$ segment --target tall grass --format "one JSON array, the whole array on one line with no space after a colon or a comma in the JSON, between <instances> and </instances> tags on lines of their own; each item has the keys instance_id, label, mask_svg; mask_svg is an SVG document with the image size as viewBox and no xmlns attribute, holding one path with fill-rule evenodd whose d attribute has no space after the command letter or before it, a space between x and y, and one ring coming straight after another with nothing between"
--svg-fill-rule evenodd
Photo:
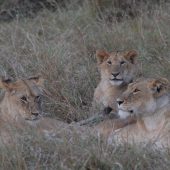
<instances>
[{"instance_id":1,"label":"tall grass","mask_svg":"<svg viewBox=\"0 0 170 170\"><path fill-rule=\"evenodd\" d=\"M108 21L107 12L99 15L95 5L86 0L82 6L78 5L74 2L65 9L59 9L53 13L46 10L41 11L36 17L32 19L28 18L16 19L11 22L0 24L0 74L21 78L40 73L46 80L46 87L52 95L45 99L44 110L51 116L59 118L67 122L75 121L83 119L94 112L91 105L94 90L100 78L96 66L95 51L98 49L105 49L109 51L134 49L138 51L139 55L138 59L141 64L142 71L145 77L152 76L164 76L170 79L170 33L169 29L170 25L170 4L162 4L159 6L155 6L151 14L146 10L137 17L124 19L119 23L113 15L112 22ZM6 148L1 148L0 157L0 169L87 169L87 170L100 169L169 169L169 151L163 154L158 151L153 152L147 149L141 149L137 147L113 147L95 139L88 138L84 140L79 139L72 142L67 141L60 143L53 141L50 142L33 135L32 138L27 140L28 135L24 135L25 141L21 140L20 144L9 150ZM118 9L112 8L113 12Z\"/></svg>"},{"instance_id":2,"label":"tall grass","mask_svg":"<svg viewBox=\"0 0 170 170\"><path fill-rule=\"evenodd\" d=\"M11 146L1 145L0 150L0 169L5 170L5 169L12 170L28 170L26 169L35 170L33 169L51 170L55 169L60 170L101 170L134 169L141 170L145 169L150 170L161 170L163 169L168 170L170 166L169 160L170 158L170 152L168 148L163 152L157 149L152 148L147 146L141 146L135 145L131 146L127 144L123 145L118 145L114 142L113 145L109 145L105 142L99 138L95 138L94 136L90 135L83 139L76 132L73 136L68 136L64 134L60 134L60 139L57 133L56 139L47 140L43 137L38 134L32 128L30 129L26 128L19 132L20 136L16 137L16 134L11 141Z\"/></svg>"}]
</instances>

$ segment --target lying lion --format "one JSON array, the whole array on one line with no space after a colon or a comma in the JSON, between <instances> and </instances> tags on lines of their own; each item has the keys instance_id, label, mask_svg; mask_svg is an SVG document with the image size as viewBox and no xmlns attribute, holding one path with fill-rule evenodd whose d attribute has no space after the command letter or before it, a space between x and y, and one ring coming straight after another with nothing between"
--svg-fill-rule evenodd
<instances>
[{"instance_id":1,"label":"lying lion","mask_svg":"<svg viewBox=\"0 0 170 170\"><path fill-rule=\"evenodd\" d=\"M42 97L45 91L43 83L44 83L43 79L39 76L35 76L27 79L19 79L15 81L11 81L10 79L0 80L0 89L4 89L4 93L1 99L0 104L0 141L11 144L12 138L11 133L11 125L13 130L14 128L25 130L28 128L33 128L34 131L39 134L50 138L53 136L64 133L68 136L72 134L73 132L82 133L86 130L86 132L88 128L84 129L79 127L78 129L76 125L72 126L58 120L45 117L42 117Z\"/></svg>"},{"instance_id":2,"label":"lying lion","mask_svg":"<svg viewBox=\"0 0 170 170\"><path fill-rule=\"evenodd\" d=\"M35 120L39 118L39 117L42 113L42 106L41 108L43 89L43 79L37 76L38 77L33 77L23 80L20 79L14 82L9 79L1 80L0 83L0 88L5 90L3 91L5 91L0 103L1 114L0 117L1 120L19 121L26 120Z\"/></svg>"},{"instance_id":3,"label":"lying lion","mask_svg":"<svg viewBox=\"0 0 170 170\"><path fill-rule=\"evenodd\" d=\"M139 81L129 84L128 88L121 96L117 101L119 110L118 114L119 114L122 119L125 119L130 116L134 116L137 117L137 123L129 125L117 131L113 132L112 137L120 142L127 142L131 143L135 142L140 143L148 143L155 144L159 147L165 146L169 146L170 134L169 136L170 128L170 98L169 94L170 84L168 80L164 78L157 79L150 79ZM108 127L107 125L107 134L109 130L112 133L112 126ZM104 130L100 132L105 132Z\"/></svg>"}]
</instances>

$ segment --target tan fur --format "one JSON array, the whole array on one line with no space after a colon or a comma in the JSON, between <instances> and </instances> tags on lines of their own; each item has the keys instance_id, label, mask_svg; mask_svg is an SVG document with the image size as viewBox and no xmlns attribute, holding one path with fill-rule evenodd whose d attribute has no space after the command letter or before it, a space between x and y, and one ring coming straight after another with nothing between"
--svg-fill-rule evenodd
<instances>
[{"instance_id":1,"label":"tan fur","mask_svg":"<svg viewBox=\"0 0 170 170\"><path fill-rule=\"evenodd\" d=\"M149 79L130 84L127 89L118 100L119 102L119 115L126 119L126 116L133 115L137 116L137 123L135 124L129 125L123 128L118 131L113 133L112 137L120 142L127 142L131 143L135 142L140 143L146 143L155 144L159 147L166 146L170 146L170 138L169 134L170 128L170 105L169 90L170 84L168 80L164 78L158 79ZM111 125L108 129L112 129ZM121 100L121 105L120 103Z\"/></svg>"},{"instance_id":2,"label":"tan fur","mask_svg":"<svg viewBox=\"0 0 170 170\"><path fill-rule=\"evenodd\" d=\"M0 88L4 90L2 97L1 95L0 108L0 125L1 141L7 142L7 143L11 141L11 136L10 125L14 127L11 129L18 128L22 129L27 127L25 126L30 124L29 123L30 121L34 122L40 118L42 113L41 102L41 97L43 93L44 90L43 85L43 79L38 76L37 76L22 80L20 79L14 82L8 79L1 80L0 83Z\"/></svg>"},{"instance_id":3,"label":"tan fur","mask_svg":"<svg viewBox=\"0 0 170 170\"><path fill-rule=\"evenodd\" d=\"M28 79L18 79L17 81L13 82L9 80L4 80L0 81L0 89L4 89L4 93L1 99L0 106L0 143L2 142L6 144L12 144L13 138L15 138L20 130L24 130L25 131L30 128L34 131L40 135L44 135L49 139L52 137L58 136L58 134L64 134L69 135L75 131L84 135L84 129L80 127L69 125L61 121L54 119L43 117L42 116L41 101L41 97L45 91L43 84L43 79L39 77L32 77ZM15 134L11 134L14 130ZM87 131L87 127L86 130L87 134L89 134Z\"/></svg>"},{"instance_id":4,"label":"tan fur","mask_svg":"<svg viewBox=\"0 0 170 170\"><path fill-rule=\"evenodd\" d=\"M130 124L132 124L136 123L136 117L131 117L129 116L128 118L124 119L109 119L105 120L97 125L96 124L95 129L103 136L105 137L103 138L108 138L110 134L116 130L120 129Z\"/></svg>"},{"instance_id":5,"label":"tan fur","mask_svg":"<svg viewBox=\"0 0 170 170\"><path fill-rule=\"evenodd\" d=\"M137 55L136 51L132 50L133 51L123 52L115 52L109 53L105 51L97 51L96 54L98 66L101 75L101 79L100 82L95 90L94 95L94 103L96 103L99 105L104 105L104 107L111 107L114 111L117 110L116 104L116 100L120 95L126 89L128 84L134 79L136 72L136 59ZM114 77L113 73L114 74L116 75Z\"/></svg>"},{"instance_id":6,"label":"tan fur","mask_svg":"<svg viewBox=\"0 0 170 170\"><path fill-rule=\"evenodd\" d=\"M41 78L37 77L33 77L28 79L22 80L18 80L14 82L13 82L9 80L2 80L0 83L0 88L4 89L4 95L0 103L0 107L1 111L0 119L2 120L14 119L12 120L21 119L32 120L37 119L42 112L41 105L41 99L43 88L43 86L39 83L42 81Z\"/></svg>"}]
</instances>

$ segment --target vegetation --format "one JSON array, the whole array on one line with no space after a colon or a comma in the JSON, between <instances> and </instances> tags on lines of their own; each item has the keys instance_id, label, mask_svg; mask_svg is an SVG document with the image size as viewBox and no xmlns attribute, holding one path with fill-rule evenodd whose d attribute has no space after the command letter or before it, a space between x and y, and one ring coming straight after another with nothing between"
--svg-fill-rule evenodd
<instances>
[{"instance_id":1,"label":"vegetation","mask_svg":"<svg viewBox=\"0 0 170 170\"><path fill-rule=\"evenodd\" d=\"M140 67L145 77L154 76L164 76L170 79L170 33L169 29L170 25L170 5L168 2L164 3L159 3L151 9L144 5L140 8L139 13L135 13L132 17L125 12L121 14L121 20L114 14L121 9L113 4L107 8L107 6L103 9L97 4L87 0L83 2L72 0L67 5L58 7L53 12L46 9L40 11L32 18L24 17L20 17L20 13L10 22L1 22L0 27L0 75L4 76L9 75L12 77L26 77L36 74L41 74L46 80L46 87L52 95L44 100L44 109L47 114L54 118L59 118L66 122L79 121L96 112L91 105L94 89L99 81L99 74L96 66L95 51L98 49L106 49L109 51L134 49L138 51L139 57ZM84 140L80 139L75 135L69 141L64 135L62 141L48 141L34 134L32 129L26 133L21 131L20 143L16 143L14 138L15 145L11 148L5 146L0 148L0 169L16 170L25 169L78 169L95 170L99 169L103 170L120 169L170 169L169 161L170 154L168 149L163 153L157 150L148 149L148 147L140 148L136 146L110 146L106 143L90 136Z\"/></svg>"}]
</instances>

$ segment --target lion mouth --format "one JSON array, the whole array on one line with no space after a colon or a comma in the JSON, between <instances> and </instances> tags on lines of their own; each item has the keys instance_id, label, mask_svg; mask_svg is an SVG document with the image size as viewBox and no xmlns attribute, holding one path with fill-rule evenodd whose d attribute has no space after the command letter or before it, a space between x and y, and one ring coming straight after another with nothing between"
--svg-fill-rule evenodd
<instances>
[{"instance_id":1,"label":"lion mouth","mask_svg":"<svg viewBox=\"0 0 170 170\"><path fill-rule=\"evenodd\" d=\"M134 113L134 110L130 110L118 109L124 112L126 112L130 114L131 115L135 114Z\"/></svg>"},{"instance_id":2,"label":"lion mouth","mask_svg":"<svg viewBox=\"0 0 170 170\"><path fill-rule=\"evenodd\" d=\"M119 109L119 110L118 114L120 118L125 119L130 116L130 117L133 116L131 117L135 116L134 111L132 110Z\"/></svg>"},{"instance_id":3,"label":"lion mouth","mask_svg":"<svg viewBox=\"0 0 170 170\"><path fill-rule=\"evenodd\" d=\"M30 121L35 121L40 119L40 116L33 116L29 118L25 118L25 120Z\"/></svg>"},{"instance_id":4,"label":"lion mouth","mask_svg":"<svg viewBox=\"0 0 170 170\"><path fill-rule=\"evenodd\" d=\"M123 79L111 78L113 79L109 79L112 81L123 81Z\"/></svg>"}]
</instances>

